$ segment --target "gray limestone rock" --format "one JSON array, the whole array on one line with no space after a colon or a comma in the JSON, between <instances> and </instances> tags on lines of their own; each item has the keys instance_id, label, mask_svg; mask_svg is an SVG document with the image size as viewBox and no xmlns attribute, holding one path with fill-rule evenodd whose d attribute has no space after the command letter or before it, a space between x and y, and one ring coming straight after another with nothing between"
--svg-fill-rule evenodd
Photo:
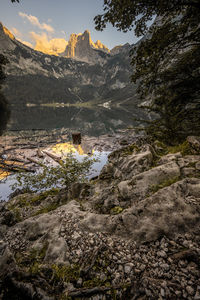
<instances>
[{"instance_id":1,"label":"gray limestone rock","mask_svg":"<svg viewBox=\"0 0 200 300\"><path fill-rule=\"evenodd\" d=\"M120 299L126 299L128 295L142 297L157 299L161 297L168 299L198 299L199 262L200 246L199 242L200 226L200 181L197 170L199 155L183 156L179 153L165 155L155 162L153 152L150 145L139 148L123 148L110 155L108 164L104 168L99 178L87 184L76 184L72 185L66 202L58 201L62 194L58 194L56 199L46 197L43 202L57 203L58 207L48 212L41 211L34 216L30 214L31 208L23 205L29 197L36 197L28 194L17 196L1 207L0 213L1 231L0 254L0 288L5 292L5 280L8 280L6 274L8 269L10 281L18 293L25 293L28 299L34 295L35 299L54 299L53 295L60 291L59 296L81 295L80 293L94 293L87 298L100 297L103 288L103 297L109 295L111 287L117 285L116 293ZM23 218L17 219L16 223L2 224L4 219L5 211L13 212L13 207L21 210ZM35 202L35 209L43 204ZM119 286L127 286L126 292ZM134 285L129 284L134 281Z\"/></svg>"}]
</instances>

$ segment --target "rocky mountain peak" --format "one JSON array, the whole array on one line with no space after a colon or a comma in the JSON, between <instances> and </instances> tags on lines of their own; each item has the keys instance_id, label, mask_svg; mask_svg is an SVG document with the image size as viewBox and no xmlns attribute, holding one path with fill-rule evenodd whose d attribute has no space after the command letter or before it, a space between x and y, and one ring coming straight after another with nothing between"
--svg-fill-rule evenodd
<instances>
[{"instance_id":1,"label":"rocky mountain peak","mask_svg":"<svg viewBox=\"0 0 200 300\"><path fill-rule=\"evenodd\" d=\"M90 40L91 39L91 35L89 30L85 30L82 36L87 39Z\"/></svg>"},{"instance_id":2,"label":"rocky mountain peak","mask_svg":"<svg viewBox=\"0 0 200 300\"><path fill-rule=\"evenodd\" d=\"M100 40L97 40L94 44L93 42L93 47L100 50L104 51L108 53L110 53L110 50L103 44L102 44Z\"/></svg>"},{"instance_id":3,"label":"rocky mountain peak","mask_svg":"<svg viewBox=\"0 0 200 300\"><path fill-rule=\"evenodd\" d=\"M0 21L0 49L5 50L3 49L12 50L15 48L15 44L11 41L15 40L15 38L13 34L5 27L4 27L2 23Z\"/></svg>"},{"instance_id":4,"label":"rocky mountain peak","mask_svg":"<svg viewBox=\"0 0 200 300\"><path fill-rule=\"evenodd\" d=\"M9 36L10 39L14 40L15 38L13 34L4 26L3 25L0 21L0 35L5 35Z\"/></svg>"},{"instance_id":5,"label":"rocky mountain peak","mask_svg":"<svg viewBox=\"0 0 200 300\"><path fill-rule=\"evenodd\" d=\"M109 53L110 52L108 48L99 41L99 40L95 43L92 41L90 31L85 29L84 33L74 34L74 33L70 35L70 38L65 50L62 54L63 56L72 58L76 58L82 60L88 61L92 61L96 60L96 54L94 50L101 50L101 51Z\"/></svg>"}]
</instances>

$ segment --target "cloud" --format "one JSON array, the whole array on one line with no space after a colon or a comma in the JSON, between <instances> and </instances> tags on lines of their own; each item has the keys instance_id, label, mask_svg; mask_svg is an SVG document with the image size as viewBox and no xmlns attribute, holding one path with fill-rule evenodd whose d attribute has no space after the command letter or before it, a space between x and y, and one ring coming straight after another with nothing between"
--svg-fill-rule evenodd
<instances>
[{"instance_id":1,"label":"cloud","mask_svg":"<svg viewBox=\"0 0 200 300\"><path fill-rule=\"evenodd\" d=\"M29 47L34 49L34 47L31 43L26 41L22 41L23 44Z\"/></svg>"},{"instance_id":2,"label":"cloud","mask_svg":"<svg viewBox=\"0 0 200 300\"><path fill-rule=\"evenodd\" d=\"M21 40L23 39L18 38L17 40L23 44L29 47L34 49L34 46L29 42Z\"/></svg>"},{"instance_id":3,"label":"cloud","mask_svg":"<svg viewBox=\"0 0 200 300\"><path fill-rule=\"evenodd\" d=\"M44 30L45 30L50 33L53 33L54 32L54 28L52 26L45 23L40 23L37 17L35 16L29 15L25 13L21 12L19 12L19 16L23 18L28 20L32 25L36 26L41 29Z\"/></svg>"},{"instance_id":4,"label":"cloud","mask_svg":"<svg viewBox=\"0 0 200 300\"><path fill-rule=\"evenodd\" d=\"M15 37L20 37L18 38L22 37L22 34L17 28L13 27L12 26L11 30L10 30Z\"/></svg>"},{"instance_id":5,"label":"cloud","mask_svg":"<svg viewBox=\"0 0 200 300\"><path fill-rule=\"evenodd\" d=\"M34 32L31 32L29 33L31 38L35 43L35 47L34 49L41 52L52 55L57 55L60 53L64 52L65 49L68 43L65 39L57 38L53 38L55 39L48 40L47 34L43 32L42 34L38 34Z\"/></svg>"}]
</instances>

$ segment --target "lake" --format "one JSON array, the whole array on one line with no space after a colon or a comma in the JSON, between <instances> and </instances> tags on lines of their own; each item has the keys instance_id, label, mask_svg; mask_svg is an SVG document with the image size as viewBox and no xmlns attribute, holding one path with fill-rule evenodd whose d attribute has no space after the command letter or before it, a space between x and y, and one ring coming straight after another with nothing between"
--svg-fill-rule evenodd
<instances>
[{"instance_id":1,"label":"lake","mask_svg":"<svg viewBox=\"0 0 200 300\"><path fill-rule=\"evenodd\" d=\"M35 130L42 130L47 129L47 130L64 128L68 128L72 130L79 130L82 134L86 134L92 136L98 136L104 134L114 133L119 129L123 129L132 126L138 127L142 122L137 119L148 119L147 113L142 109L135 106L120 106L110 107L107 102L102 106L82 107L74 106L66 107L58 106L60 107L52 106L19 106L11 106L11 116L7 128L8 131Z\"/></svg>"},{"instance_id":2,"label":"lake","mask_svg":"<svg viewBox=\"0 0 200 300\"><path fill-rule=\"evenodd\" d=\"M146 113L142 110L133 105L134 106L126 106L122 107L120 106L110 107L109 103L105 103L100 106L85 107L83 106L66 106L60 105L56 106L46 105L23 105L11 106L11 115L7 125L7 131L8 135L23 135L23 131L27 131L31 133L39 130L49 132L51 137L52 130L69 129L69 131L80 131L82 135L95 136L97 137L106 134L115 134L116 132L129 127L137 127L142 125L142 122L137 119L147 119L148 117ZM15 176L11 175L5 182L0 182L0 199L7 200L9 195L12 191L10 187L15 181ZM95 155L98 155L100 161L95 166L96 171L93 172L92 176L97 176L106 162L109 152L101 152L103 153L96 152ZM41 139L39 134L38 141Z\"/></svg>"}]
</instances>

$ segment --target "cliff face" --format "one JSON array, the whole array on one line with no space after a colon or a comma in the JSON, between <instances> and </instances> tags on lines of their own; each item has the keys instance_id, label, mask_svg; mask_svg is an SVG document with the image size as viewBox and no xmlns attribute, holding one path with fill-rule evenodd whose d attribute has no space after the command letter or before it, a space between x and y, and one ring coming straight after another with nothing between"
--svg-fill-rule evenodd
<instances>
[{"instance_id":1,"label":"cliff face","mask_svg":"<svg viewBox=\"0 0 200 300\"><path fill-rule=\"evenodd\" d=\"M0 23L0 48L10 50L14 50L15 46L13 42L15 39L14 37L8 29L3 26L1 22Z\"/></svg>"},{"instance_id":2,"label":"cliff face","mask_svg":"<svg viewBox=\"0 0 200 300\"><path fill-rule=\"evenodd\" d=\"M100 50L100 51L108 54L110 51L106 46L102 44L99 40L95 43L92 41L90 33L87 29L83 34L71 34L70 39L66 48L62 55L66 57L80 59L80 60L84 60L90 62L94 62L99 59L100 53L94 50Z\"/></svg>"}]
</instances>

